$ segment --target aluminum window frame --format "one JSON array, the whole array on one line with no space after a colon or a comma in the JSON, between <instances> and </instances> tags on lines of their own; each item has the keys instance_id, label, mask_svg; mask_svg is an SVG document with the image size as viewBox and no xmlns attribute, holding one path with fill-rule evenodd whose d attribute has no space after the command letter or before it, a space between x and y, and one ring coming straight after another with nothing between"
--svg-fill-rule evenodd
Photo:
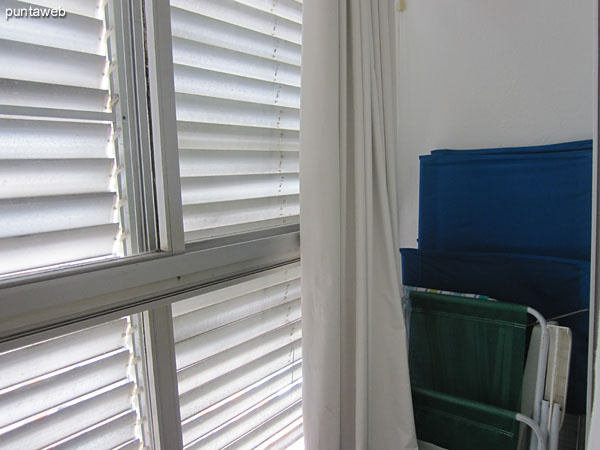
<instances>
[{"instance_id":1,"label":"aluminum window frame","mask_svg":"<svg viewBox=\"0 0 600 450\"><path fill-rule=\"evenodd\" d=\"M157 250L155 235L157 226L154 200L152 194L152 171L147 162L150 155L148 141L144 142L144 135L148 133L148 128L142 128L145 122L143 118L148 116L147 105L139 100L139 94L144 86L136 75L143 71L145 62L135 34L134 18L137 13L133 7L135 3L121 0L113 0L106 5L108 29L116 27L120 30L113 42L114 49L109 47L109 59L112 51L116 52L117 65L115 71L119 87L125 91L125 95L121 95L113 113L115 122L120 121L129 151L123 151L122 142L116 155L124 162L126 185L124 191L131 206L128 211L129 220L121 222L134 229L130 231L129 255L124 258ZM121 117L117 117L117 113L121 113Z\"/></svg>"},{"instance_id":2,"label":"aluminum window frame","mask_svg":"<svg viewBox=\"0 0 600 450\"><path fill-rule=\"evenodd\" d=\"M144 222L135 226L149 226L140 240L145 253L93 263L75 264L58 270L36 271L30 274L0 280L0 306L4 313L0 321L0 341L124 308L137 304L152 303L152 297L174 294L193 285L205 285L299 259L299 225L290 225L186 244L184 240L178 154L169 3L158 0L141 0L137 2L114 0L116 5L124 5L118 18L126 29L123 34L123 48L134 67L122 75L129 90L121 102L126 102L130 113L136 112L136 122L129 120L131 140L138 150L139 159L134 161L141 191L135 200L135 208ZM156 283L162 284L155 296L147 291ZM144 198L154 198L154 202L143 202ZM146 207L154 203L157 210ZM44 297L43 303L36 299Z\"/></svg>"},{"instance_id":3,"label":"aluminum window frame","mask_svg":"<svg viewBox=\"0 0 600 450\"><path fill-rule=\"evenodd\" d=\"M143 396L143 404L147 407L142 411L149 422L141 424L146 442L151 448L164 449L182 448L182 436L173 332L171 304L175 302L240 283L263 277L275 272L279 272L282 267L299 262L298 258L292 261L286 261L269 268L259 267L250 274L245 270L238 275L200 285L196 284L178 293L171 293L144 303L137 304L92 316L22 334L18 336L0 340L0 352L7 351L84 329L126 316L132 316L136 326L140 327L141 333L136 333L137 339L134 344L142 360L141 366L144 373L138 373L138 384L141 389L138 395Z\"/></svg>"},{"instance_id":4,"label":"aluminum window frame","mask_svg":"<svg viewBox=\"0 0 600 450\"><path fill-rule=\"evenodd\" d=\"M115 18L123 28L122 39L119 44L130 67L120 67L118 75L129 91L119 99L128 110L127 130L134 157L128 163L129 176L141 190L130 193L138 219L135 223L141 254L95 263L87 263L0 280L0 352L128 315L142 314L141 326L145 337L137 346L143 346L149 407L148 444L158 448L180 448L181 430L170 303L264 275L280 267L300 260L299 224L279 227L186 244L184 240L178 153L169 2L158 0L113 0L120 8ZM112 114L97 113L105 120L112 120Z\"/></svg>"}]
</instances>

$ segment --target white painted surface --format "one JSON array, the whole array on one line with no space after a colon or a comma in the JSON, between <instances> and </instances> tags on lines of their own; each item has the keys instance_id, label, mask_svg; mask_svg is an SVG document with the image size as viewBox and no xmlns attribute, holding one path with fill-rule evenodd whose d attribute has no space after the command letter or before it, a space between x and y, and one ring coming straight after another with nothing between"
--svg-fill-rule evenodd
<instances>
[{"instance_id":1,"label":"white painted surface","mask_svg":"<svg viewBox=\"0 0 600 450\"><path fill-rule=\"evenodd\" d=\"M532 145L591 138L593 129L593 49L594 35L593 0L582 0L567 2L555 0L516 0L494 1L466 0L443 1L425 0L406 0L406 10L398 14L398 77L399 131L398 150L400 233L402 246L416 247L418 220L418 156L436 148L469 148Z\"/></svg>"}]
</instances>

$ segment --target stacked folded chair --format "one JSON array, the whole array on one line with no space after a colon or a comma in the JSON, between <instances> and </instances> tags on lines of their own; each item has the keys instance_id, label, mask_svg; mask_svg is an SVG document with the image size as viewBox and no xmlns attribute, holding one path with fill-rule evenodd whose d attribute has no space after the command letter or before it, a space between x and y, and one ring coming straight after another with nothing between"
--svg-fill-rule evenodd
<instances>
[{"instance_id":1,"label":"stacked folded chair","mask_svg":"<svg viewBox=\"0 0 600 450\"><path fill-rule=\"evenodd\" d=\"M585 414L587 375L589 283L591 236L592 141L579 141L546 146L475 150L438 150L420 158L419 249L402 249L402 281L405 286L420 287L407 291L411 378L418 438L446 449L554 449L558 447L558 434L565 412L577 415ZM480 294L469 297L439 294L440 290L456 293Z\"/></svg>"}]
</instances>

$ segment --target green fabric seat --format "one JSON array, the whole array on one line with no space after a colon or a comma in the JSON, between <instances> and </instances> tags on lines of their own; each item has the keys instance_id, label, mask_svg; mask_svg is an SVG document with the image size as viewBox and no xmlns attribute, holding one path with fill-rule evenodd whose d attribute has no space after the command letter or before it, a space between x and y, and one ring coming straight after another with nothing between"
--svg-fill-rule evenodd
<instances>
[{"instance_id":1,"label":"green fabric seat","mask_svg":"<svg viewBox=\"0 0 600 450\"><path fill-rule=\"evenodd\" d=\"M500 408L429 390L413 387L413 402L417 435L419 439L439 446L449 450L506 450L516 448L518 444L519 430L519 424L516 420L516 413Z\"/></svg>"},{"instance_id":2,"label":"green fabric seat","mask_svg":"<svg viewBox=\"0 0 600 450\"><path fill-rule=\"evenodd\" d=\"M526 351L527 307L481 299L414 291L410 293L409 358L414 407L418 438L449 449L511 449L517 446L519 426L515 420L516 412L520 410L522 382Z\"/></svg>"}]
</instances>

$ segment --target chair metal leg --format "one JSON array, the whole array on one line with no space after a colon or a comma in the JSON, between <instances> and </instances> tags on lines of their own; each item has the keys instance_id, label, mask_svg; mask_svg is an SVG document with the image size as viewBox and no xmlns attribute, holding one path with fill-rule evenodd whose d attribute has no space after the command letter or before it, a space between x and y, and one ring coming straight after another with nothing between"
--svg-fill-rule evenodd
<instances>
[{"instance_id":1,"label":"chair metal leg","mask_svg":"<svg viewBox=\"0 0 600 450\"><path fill-rule=\"evenodd\" d=\"M549 450L558 450L559 442L559 434L561 426L561 408L559 404L555 403L552 406L552 417L550 425L549 440Z\"/></svg>"},{"instance_id":2,"label":"chair metal leg","mask_svg":"<svg viewBox=\"0 0 600 450\"><path fill-rule=\"evenodd\" d=\"M536 310L528 306L527 312L536 318L540 325L541 331L540 349L536 377L536 385L535 398L533 412L533 421L539 426L542 424L542 404L545 380L549 345L549 334L545 318ZM530 443L530 450L546 450L545 446L537 445L535 440L532 435ZM545 434L543 430L548 429L542 426L541 431ZM541 441L538 439L537 444Z\"/></svg>"},{"instance_id":3,"label":"chair metal leg","mask_svg":"<svg viewBox=\"0 0 600 450\"><path fill-rule=\"evenodd\" d=\"M531 418L517 412L516 416L516 420L525 424L533 430L534 434L537 439L535 448L538 450L547 450L547 440L545 434L537 423Z\"/></svg>"}]
</instances>

